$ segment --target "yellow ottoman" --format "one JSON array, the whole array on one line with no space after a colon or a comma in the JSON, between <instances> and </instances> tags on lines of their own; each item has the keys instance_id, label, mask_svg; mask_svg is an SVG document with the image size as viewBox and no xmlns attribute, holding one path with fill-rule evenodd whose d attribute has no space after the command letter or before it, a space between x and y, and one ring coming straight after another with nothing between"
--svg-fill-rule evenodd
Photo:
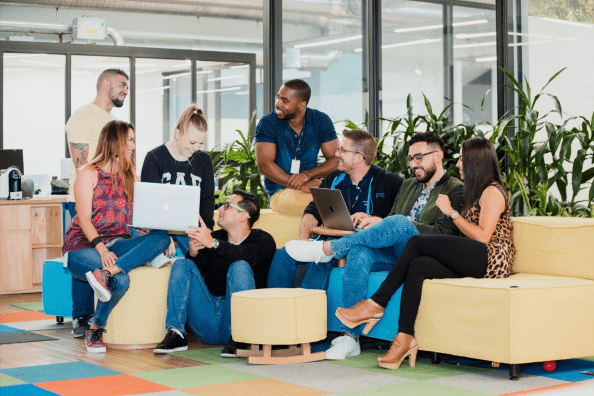
<instances>
[{"instance_id":1,"label":"yellow ottoman","mask_svg":"<svg viewBox=\"0 0 594 396\"><path fill-rule=\"evenodd\" d=\"M248 356L248 363L255 364L286 364L325 360L325 352L321 352L312 354L310 343L326 338L327 328L327 309L326 292L322 290L272 288L251 290L233 293L231 303L231 313L232 333L234 341L252 344L251 350L236 350L237 356ZM272 345L290 345L289 349L274 351L270 350ZM260 352L259 345L263 346ZM301 347L296 346L301 343Z\"/></svg>"},{"instance_id":2,"label":"yellow ottoman","mask_svg":"<svg viewBox=\"0 0 594 396\"><path fill-rule=\"evenodd\" d=\"M169 279L171 271L171 263L158 269L147 266L138 267L130 272L130 285L128 290L109 315L105 326L106 332L103 337L105 343L108 348L125 349L135 349L154 348L166 335L165 323L167 310L167 294Z\"/></svg>"}]
</instances>

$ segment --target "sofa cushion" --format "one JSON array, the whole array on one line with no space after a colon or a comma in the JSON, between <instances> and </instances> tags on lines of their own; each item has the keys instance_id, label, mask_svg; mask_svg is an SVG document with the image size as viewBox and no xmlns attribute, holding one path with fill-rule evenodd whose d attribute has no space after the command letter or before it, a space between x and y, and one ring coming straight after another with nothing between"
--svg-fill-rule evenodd
<instances>
[{"instance_id":1,"label":"sofa cushion","mask_svg":"<svg viewBox=\"0 0 594 396\"><path fill-rule=\"evenodd\" d=\"M420 348L425 350L513 364L566 359L594 354L594 303L594 281L584 279L530 274L515 274L506 279L475 279L471 278L428 280L424 281L421 303L415 329Z\"/></svg>"},{"instance_id":2,"label":"sofa cushion","mask_svg":"<svg viewBox=\"0 0 594 396\"><path fill-rule=\"evenodd\" d=\"M581 278L594 280L594 219L559 217L522 217L513 219L514 233L514 242L516 249L516 256L512 271L520 273L526 273Z\"/></svg>"}]
</instances>

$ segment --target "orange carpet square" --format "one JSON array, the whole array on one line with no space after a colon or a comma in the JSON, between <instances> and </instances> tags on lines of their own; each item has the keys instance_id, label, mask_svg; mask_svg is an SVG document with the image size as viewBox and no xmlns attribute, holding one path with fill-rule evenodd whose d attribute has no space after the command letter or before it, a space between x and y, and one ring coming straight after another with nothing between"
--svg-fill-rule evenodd
<instances>
[{"instance_id":1,"label":"orange carpet square","mask_svg":"<svg viewBox=\"0 0 594 396\"><path fill-rule=\"evenodd\" d=\"M185 392L202 396L234 396L238 395L247 396L272 396L276 395L291 396L310 396L327 395L331 392L311 388L293 384L274 379L266 378L264 379L259 379L229 383L213 385L181 389Z\"/></svg>"},{"instance_id":2,"label":"orange carpet square","mask_svg":"<svg viewBox=\"0 0 594 396\"><path fill-rule=\"evenodd\" d=\"M52 382L37 383L34 385L47 390L65 396L77 396L81 395L90 396L121 395L125 395L149 393L172 390L172 388L158 384L132 376L123 374L121 375L105 376L90 378L85 378Z\"/></svg>"},{"instance_id":3,"label":"orange carpet square","mask_svg":"<svg viewBox=\"0 0 594 396\"><path fill-rule=\"evenodd\" d=\"M51 319L55 319L55 316L49 316L40 312L28 311L26 312L22 312L8 313L0 314L0 323L22 322L29 321L46 320Z\"/></svg>"}]
</instances>

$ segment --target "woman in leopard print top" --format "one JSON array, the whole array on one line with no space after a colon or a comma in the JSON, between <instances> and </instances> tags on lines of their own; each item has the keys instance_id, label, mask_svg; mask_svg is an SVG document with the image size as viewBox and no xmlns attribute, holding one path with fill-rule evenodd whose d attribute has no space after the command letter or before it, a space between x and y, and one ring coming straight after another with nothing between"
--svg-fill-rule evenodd
<instances>
[{"instance_id":1,"label":"woman in leopard print top","mask_svg":"<svg viewBox=\"0 0 594 396\"><path fill-rule=\"evenodd\" d=\"M351 328L367 322L367 332L382 317L384 309L396 291L403 286L400 308L399 330L388 353L378 358L379 366L396 370L405 357L410 356L409 364L414 367L418 346L414 337L414 325L420 303L423 281L429 279L470 277L479 278L496 278L507 277L511 271L515 253L512 236L512 225L509 218L511 210L504 187L496 153L491 141L482 137L473 137L463 143L457 166L465 183L465 205L461 215L453 209L447 195L439 195L437 205L444 214L449 216L464 236L438 235L413 235L403 252L376 293L369 300L361 301L351 308L338 308L336 315L342 323Z\"/></svg>"}]
</instances>

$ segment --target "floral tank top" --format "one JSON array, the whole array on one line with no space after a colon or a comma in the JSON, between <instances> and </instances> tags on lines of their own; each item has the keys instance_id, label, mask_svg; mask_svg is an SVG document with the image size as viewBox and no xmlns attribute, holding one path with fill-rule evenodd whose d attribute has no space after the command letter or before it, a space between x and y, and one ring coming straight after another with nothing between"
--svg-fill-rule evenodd
<instances>
[{"instance_id":1,"label":"floral tank top","mask_svg":"<svg viewBox=\"0 0 594 396\"><path fill-rule=\"evenodd\" d=\"M515 248L513 242L513 226L510 219L511 207L505 189L497 183L490 184L497 188L504 196L506 205L506 209L501 213L491 240L487 243L488 257L488 264L485 278L507 278L511 272L515 256ZM478 225L479 221L480 207L478 199L474 205L464 216L467 221L472 223Z\"/></svg>"},{"instance_id":2,"label":"floral tank top","mask_svg":"<svg viewBox=\"0 0 594 396\"><path fill-rule=\"evenodd\" d=\"M117 188L114 190L110 174L101 169L98 169L98 181L93 193L91 220L93 225L104 243L106 244L118 238L131 238L130 226L132 219L132 203L128 203L128 195L125 191L119 174L116 175ZM78 216L75 216L67 230L62 249L62 253L93 247L81 229Z\"/></svg>"}]
</instances>

